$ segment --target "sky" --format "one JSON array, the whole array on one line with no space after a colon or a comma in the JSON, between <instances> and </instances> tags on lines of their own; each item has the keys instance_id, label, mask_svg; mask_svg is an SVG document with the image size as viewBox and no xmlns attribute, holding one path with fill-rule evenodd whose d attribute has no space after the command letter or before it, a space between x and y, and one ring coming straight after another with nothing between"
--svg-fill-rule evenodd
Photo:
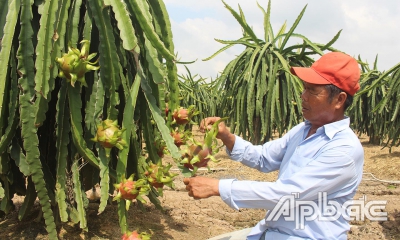
<instances>
[{"instance_id":1,"label":"sky","mask_svg":"<svg viewBox=\"0 0 400 240\"><path fill-rule=\"evenodd\" d=\"M305 13L294 32L305 36L313 42L326 44L342 29L341 35L338 40L334 43L333 47L356 58L360 55L361 59L367 62L372 69L376 56L378 56L377 66L379 71L383 72L400 63L400 1L395 0L271 0L271 14L270 21L275 34L286 21L288 31L304 7L306 7ZM164 0L171 21L175 50L181 62L197 61L195 63L186 65L192 75L209 79L214 79L222 72L226 65L244 50L244 46L239 45L224 51L209 61L202 61L226 45L216 42L215 39L230 40L238 40L242 35L241 26L225 6L221 0ZM263 19L263 13L256 3L267 11L268 0L225 0L226 3L238 13L240 4L247 21L259 39L263 39L264 34ZM183 64L178 64L178 74L187 76L188 72ZM298 38L294 38L289 45L303 42Z\"/></svg>"}]
</instances>

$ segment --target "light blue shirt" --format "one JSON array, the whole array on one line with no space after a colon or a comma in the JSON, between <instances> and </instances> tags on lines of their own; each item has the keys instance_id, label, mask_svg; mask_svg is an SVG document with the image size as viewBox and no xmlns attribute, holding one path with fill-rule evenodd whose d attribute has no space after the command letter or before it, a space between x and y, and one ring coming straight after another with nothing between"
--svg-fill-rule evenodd
<instances>
[{"instance_id":1,"label":"light blue shirt","mask_svg":"<svg viewBox=\"0 0 400 240\"><path fill-rule=\"evenodd\" d=\"M263 232L267 229L266 239L346 239L349 228L349 223L341 214L336 221L306 220L299 225L300 221L287 221L284 214L272 216L267 220L269 215L282 197L292 196L296 193L295 201L312 201L317 204L321 198L317 197L325 191L328 201L335 201L341 205L352 200L362 177L364 157L364 153L361 143L349 126L350 119L346 117L342 120L328 124L317 129L316 133L305 139L312 125L307 121L301 123L293 128L281 138L257 146L237 136L232 152L226 151L232 159L250 167L263 172L270 172L279 169L279 176L276 182L239 181L232 179L221 179L219 185L219 189L222 200L232 208L236 209L243 208L269 209L265 218L256 225L248 236L248 240L258 240ZM315 211L321 214L328 214L323 210L319 208ZM290 210L296 211L296 206Z\"/></svg>"}]
</instances>

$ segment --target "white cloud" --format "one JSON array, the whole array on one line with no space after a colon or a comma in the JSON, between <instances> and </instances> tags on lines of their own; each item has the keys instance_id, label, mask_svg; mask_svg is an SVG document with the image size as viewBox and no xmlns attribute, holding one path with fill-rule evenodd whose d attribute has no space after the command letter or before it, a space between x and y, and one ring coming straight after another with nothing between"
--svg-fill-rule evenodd
<instances>
[{"instance_id":1,"label":"white cloud","mask_svg":"<svg viewBox=\"0 0 400 240\"><path fill-rule=\"evenodd\" d=\"M346 16L346 23L351 33L343 37L343 46L349 49L351 48L353 52L360 54L362 59L367 59L371 66L377 53L378 55L378 70L386 70L400 62L400 59L396 55L400 54L399 35L399 27L400 17L397 12L400 11L400 4L384 4L373 2L356 7L353 2L349 2L343 5L343 10ZM345 42L347 46L344 45Z\"/></svg>"},{"instance_id":2,"label":"white cloud","mask_svg":"<svg viewBox=\"0 0 400 240\"><path fill-rule=\"evenodd\" d=\"M213 39L217 37L225 40L228 39L232 39L232 34L230 34L230 30L238 32L237 38L239 38L241 33L240 26L235 26L231 27L220 21L206 17L203 19L187 19L180 23L172 21L174 32L174 39L175 49L181 62L187 62L197 60L195 64L187 65L192 74L198 74L206 78L212 77L215 78L217 73L223 70L227 62L231 60L235 54L239 53L239 50L228 50L221 53L216 57L217 61L213 60L207 61L201 61L204 59L212 55L224 46ZM178 65L178 69L181 75L187 72L183 65Z\"/></svg>"},{"instance_id":3,"label":"white cloud","mask_svg":"<svg viewBox=\"0 0 400 240\"><path fill-rule=\"evenodd\" d=\"M187 9L195 9L200 10L207 9L219 6L223 2L212 0L204 0L200 1L194 0L184 0L186 1L178 0L164 0L164 1L168 8L169 7L184 7Z\"/></svg>"},{"instance_id":4,"label":"white cloud","mask_svg":"<svg viewBox=\"0 0 400 240\"><path fill-rule=\"evenodd\" d=\"M350 1L342 0L331 1L327 0L310 1L306 0L283 0L271 1L271 21L275 33L287 20L287 32L292 25L303 8L307 5L306 11L295 32L304 35L314 42L325 43L331 40L338 31L342 29L341 36L333 46L338 49L354 56L361 55L362 59L367 61L372 65L376 55L379 54L378 69L382 71L386 70L400 62L398 57L400 49L400 24L400 14L400 4L393 0L354 0ZM241 37L241 28L238 22L224 6L223 1L209 0L165 0L166 6L171 19L174 38L175 48L182 61L190 61L198 58L197 62L188 66L192 74L198 74L207 78L215 78L219 72L245 48L243 47L235 47L221 53L211 60L204 62L200 59L210 56L224 45L217 42L213 39L234 40ZM247 21L259 38L264 38L263 14L257 5L257 0L225 0L238 13L238 4L241 6ZM259 4L266 10L268 1L258 0ZM184 66L177 66L181 74L186 72Z\"/></svg>"}]
</instances>

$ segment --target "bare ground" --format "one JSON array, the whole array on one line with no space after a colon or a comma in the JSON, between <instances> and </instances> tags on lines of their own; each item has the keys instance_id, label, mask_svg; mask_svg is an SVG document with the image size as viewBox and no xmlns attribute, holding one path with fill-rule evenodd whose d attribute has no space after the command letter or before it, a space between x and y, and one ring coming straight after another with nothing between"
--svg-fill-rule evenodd
<instances>
[{"instance_id":1,"label":"bare ground","mask_svg":"<svg viewBox=\"0 0 400 240\"><path fill-rule=\"evenodd\" d=\"M244 209L236 211L228 207L217 197L199 200L194 200L188 196L182 182L183 176L178 176L175 180L176 190L165 188L164 195L160 200L165 210L164 212L157 209L150 203L145 205L141 210L137 204L131 206L128 219L129 230L152 231L152 240L160 239L206 239L220 234L253 226L264 217L265 211L256 209ZM355 200L366 195L367 201L378 200L387 200L385 211L388 213L388 220L380 222L366 220L351 221L351 229L348 235L349 240L373 239L400 239L400 188L399 184L384 182L373 179L375 177L381 180L400 181L400 148L393 148L390 154L388 149L383 149L379 146L368 144L367 137L359 137L365 150L365 161L364 172L374 174L371 176L366 173L356 195ZM90 203L87 210L88 226L88 232L83 232L79 229L79 225L68 223L58 224L59 239L121 239L118 221L118 217L115 205L109 205L102 214L97 215L98 203ZM16 210L0 219L0 239L48 239L43 220L39 217L40 207L37 203L26 221L18 222L18 209L22 201L21 197L16 196L14 200L16 205ZM216 156L221 162L211 165L213 172L199 171L199 175L203 175L218 178L232 178L263 181L274 181L277 176L277 172L265 174L231 161L222 149Z\"/></svg>"}]
</instances>

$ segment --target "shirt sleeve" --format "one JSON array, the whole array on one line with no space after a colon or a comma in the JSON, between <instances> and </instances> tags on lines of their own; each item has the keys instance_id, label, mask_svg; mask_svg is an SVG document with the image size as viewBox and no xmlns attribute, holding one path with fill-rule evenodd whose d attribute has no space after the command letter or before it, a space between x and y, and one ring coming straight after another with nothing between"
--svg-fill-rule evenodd
<instances>
[{"instance_id":1,"label":"shirt sleeve","mask_svg":"<svg viewBox=\"0 0 400 240\"><path fill-rule=\"evenodd\" d=\"M281 163L284 156L287 144L287 140L285 137L265 143L264 145L254 145L238 136L235 136L235 143L232 151L227 150L226 152L232 160L239 162L249 167L254 168L262 172L270 172L279 169Z\"/></svg>"},{"instance_id":2,"label":"shirt sleeve","mask_svg":"<svg viewBox=\"0 0 400 240\"><path fill-rule=\"evenodd\" d=\"M273 209L283 196L287 196L293 193L299 193L299 200L317 200L319 192L325 192L332 197L340 197L348 194L355 190L360 176L355 165L355 161L352 157L341 151L331 149L322 153L315 159L311 161L299 171L286 178L281 178L274 182L241 181L237 181L233 179L221 180L219 186L222 200L233 209L246 208Z\"/></svg>"}]
</instances>

